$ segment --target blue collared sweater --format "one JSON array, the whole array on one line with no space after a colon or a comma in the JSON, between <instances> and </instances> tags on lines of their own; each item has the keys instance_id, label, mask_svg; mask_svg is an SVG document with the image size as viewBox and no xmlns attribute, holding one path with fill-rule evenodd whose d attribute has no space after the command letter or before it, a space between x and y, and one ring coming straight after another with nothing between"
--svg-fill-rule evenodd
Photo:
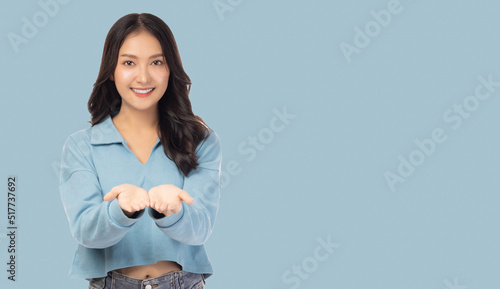
<instances>
[{"instance_id":1,"label":"blue collared sweater","mask_svg":"<svg viewBox=\"0 0 500 289\"><path fill-rule=\"evenodd\" d=\"M207 130L208 137L198 145L196 150L199 166L185 177L177 167L175 163L166 156L158 138L147 162L143 165L128 147L126 142L114 125L110 115L104 121L91 127L74 133L68 137L63 147L59 188L61 197L68 219L71 233L78 243L71 270L70 275L87 279L106 276L108 271L126 267L151 264L163 260L174 261L180 264L185 271L204 274L207 279L213 271L205 250L204 244L210 235L213 228L219 204L220 194L221 148L219 138L215 132ZM144 188L148 192L150 188L163 184L172 184L188 192L195 202L190 206L183 202L181 211L168 217L164 216L159 218L155 211L148 207L133 218L127 217L120 208L117 200L103 201L103 197L113 186L128 183Z\"/></svg>"}]
</instances>

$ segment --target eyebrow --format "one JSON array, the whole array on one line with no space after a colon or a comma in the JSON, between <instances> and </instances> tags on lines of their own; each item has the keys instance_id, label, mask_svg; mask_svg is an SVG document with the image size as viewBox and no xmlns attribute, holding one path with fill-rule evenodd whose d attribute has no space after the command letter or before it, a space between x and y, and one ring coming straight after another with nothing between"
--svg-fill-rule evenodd
<instances>
[{"instance_id":1,"label":"eyebrow","mask_svg":"<svg viewBox=\"0 0 500 289\"><path fill-rule=\"evenodd\" d=\"M130 54L123 54L119 56L122 57L127 57L135 59L137 59L137 56ZM151 59L159 57L163 57L165 56L161 53L157 54L156 54L149 57L149 59Z\"/></svg>"}]
</instances>

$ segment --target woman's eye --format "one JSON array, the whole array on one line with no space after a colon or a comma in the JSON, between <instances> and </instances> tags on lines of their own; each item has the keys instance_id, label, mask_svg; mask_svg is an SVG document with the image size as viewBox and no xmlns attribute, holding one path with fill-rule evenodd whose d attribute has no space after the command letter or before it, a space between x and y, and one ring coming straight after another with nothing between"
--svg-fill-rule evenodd
<instances>
[{"instance_id":1,"label":"woman's eye","mask_svg":"<svg viewBox=\"0 0 500 289\"><path fill-rule=\"evenodd\" d=\"M163 62L159 60L156 60L155 62L154 60L152 64L155 65L159 65L163 64Z\"/></svg>"},{"instance_id":2,"label":"woman's eye","mask_svg":"<svg viewBox=\"0 0 500 289\"><path fill-rule=\"evenodd\" d=\"M128 66L133 65L133 62L131 61L126 61L125 60L124 65Z\"/></svg>"}]
</instances>

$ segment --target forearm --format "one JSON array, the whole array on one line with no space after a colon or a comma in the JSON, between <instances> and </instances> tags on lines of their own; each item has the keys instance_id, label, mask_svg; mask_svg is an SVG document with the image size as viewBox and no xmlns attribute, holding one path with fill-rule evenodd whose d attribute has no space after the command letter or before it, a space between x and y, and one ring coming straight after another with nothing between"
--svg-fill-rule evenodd
<instances>
[{"instance_id":1,"label":"forearm","mask_svg":"<svg viewBox=\"0 0 500 289\"><path fill-rule=\"evenodd\" d=\"M150 208L149 207L148 213L161 231L171 238L180 242L190 245L200 245L206 242L210 235L213 229L219 205L219 197L208 199L201 199L195 200L194 204L190 205L182 202L182 208L179 213L173 214L168 217Z\"/></svg>"},{"instance_id":2,"label":"forearm","mask_svg":"<svg viewBox=\"0 0 500 289\"><path fill-rule=\"evenodd\" d=\"M109 202L104 202L97 206L90 207L77 216L70 218L74 221L70 223L70 228L73 236L78 243L89 248L106 248L118 243L136 222L138 216L134 219L126 216L118 205L117 201L116 200Z\"/></svg>"},{"instance_id":3,"label":"forearm","mask_svg":"<svg viewBox=\"0 0 500 289\"><path fill-rule=\"evenodd\" d=\"M120 241L126 233L137 220L127 217L123 212L116 199L109 202L103 202L99 187L95 184L89 185L87 178L91 178L92 174L81 172L78 178L72 178L60 185L61 197L69 223L71 232L73 236L78 243L86 247L93 248L105 248L113 245ZM82 186L85 182L86 187Z\"/></svg>"}]
</instances>

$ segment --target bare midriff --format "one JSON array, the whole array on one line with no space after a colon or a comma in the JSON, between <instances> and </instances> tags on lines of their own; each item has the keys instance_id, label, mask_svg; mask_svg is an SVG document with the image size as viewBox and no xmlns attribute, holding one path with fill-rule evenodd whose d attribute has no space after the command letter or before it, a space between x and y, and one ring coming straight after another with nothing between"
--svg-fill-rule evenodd
<instances>
[{"instance_id":1,"label":"bare midriff","mask_svg":"<svg viewBox=\"0 0 500 289\"><path fill-rule=\"evenodd\" d=\"M146 279L153 278L169 273L173 271L179 271L183 269L178 263L171 261L160 261L154 264L138 266L128 267L115 270L117 272L123 275L130 276L128 277L139 279Z\"/></svg>"}]
</instances>

